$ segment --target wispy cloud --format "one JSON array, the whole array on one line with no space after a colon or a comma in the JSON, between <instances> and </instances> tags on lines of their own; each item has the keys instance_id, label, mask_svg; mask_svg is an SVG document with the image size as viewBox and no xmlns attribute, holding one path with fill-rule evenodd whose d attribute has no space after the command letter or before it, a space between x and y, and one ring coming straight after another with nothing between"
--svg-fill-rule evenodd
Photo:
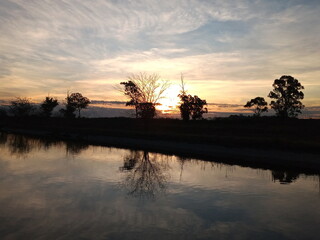
<instances>
[{"instance_id":1,"label":"wispy cloud","mask_svg":"<svg viewBox=\"0 0 320 240\"><path fill-rule=\"evenodd\" d=\"M92 1L72 0L68 1L56 0L37 1L9 0L0 2L0 82L0 98L26 95L30 97L39 98L49 93L63 98L67 90L79 91L94 99L113 100L122 100L120 95L114 91L113 86L133 72L155 72L177 84L182 71L191 90L211 102L226 102L234 104L241 104L250 98L258 95L265 96L271 89L272 81L284 74L291 74L307 86L305 91L306 102L315 105L320 99L318 82L320 77L319 61L320 51L319 44L320 34L319 1L315 0L304 1L300 0L245 0L233 1L185 0L163 1L149 0L125 1L114 1L100 0Z\"/></svg>"}]
</instances>

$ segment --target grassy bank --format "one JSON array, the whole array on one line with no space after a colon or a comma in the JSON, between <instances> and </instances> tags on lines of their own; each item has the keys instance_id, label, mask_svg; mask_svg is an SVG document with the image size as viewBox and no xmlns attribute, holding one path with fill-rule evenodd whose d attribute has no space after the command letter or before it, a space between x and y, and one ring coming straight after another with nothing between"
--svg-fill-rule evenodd
<instances>
[{"instance_id":1,"label":"grassy bank","mask_svg":"<svg viewBox=\"0 0 320 240\"><path fill-rule=\"evenodd\" d=\"M184 122L176 119L156 119L145 121L140 119L118 118L74 119L52 118L48 119L40 118L2 118L0 122L0 126L3 131L39 136L46 139L77 140L87 144L93 144L127 148L141 150L151 151L188 157L199 158L212 161L268 169L288 169L318 174L320 170L320 120L313 120L290 119L285 121L274 118L263 118L259 119L249 118L229 118L210 120Z\"/></svg>"},{"instance_id":2,"label":"grassy bank","mask_svg":"<svg viewBox=\"0 0 320 240\"><path fill-rule=\"evenodd\" d=\"M149 140L158 140L178 142L212 144L231 147L240 147L260 149L268 149L287 150L297 152L311 152L318 153L320 148L320 120L308 119L296 119L282 120L274 118L263 118L259 119L251 118L243 118L233 119L227 118L211 120L195 121L184 122L176 119L154 119L147 121L141 119L121 118L106 118L74 119L52 118L47 119L41 118L27 118L23 119L15 118L5 118L0 120L0 127L8 129L19 129L45 131L53 135L77 134L84 137L88 135L92 135L135 138Z\"/></svg>"}]
</instances>

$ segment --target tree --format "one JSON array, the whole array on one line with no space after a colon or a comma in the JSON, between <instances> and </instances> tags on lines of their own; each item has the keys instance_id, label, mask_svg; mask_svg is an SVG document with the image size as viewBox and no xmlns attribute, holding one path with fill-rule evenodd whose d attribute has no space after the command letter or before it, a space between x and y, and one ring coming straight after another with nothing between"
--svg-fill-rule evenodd
<instances>
[{"instance_id":1,"label":"tree","mask_svg":"<svg viewBox=\"0 0 320 240\"><path fill-rule=\"evenodd\" d=\"M247 104L243 106L246 108L249 108L254 107L253 112L254 110L254 116L259 117L260 117L261 113L269 111L268 110L267 103L263 97L257 97L253 99L252 99L246 103Z\"/></svg>"},{"instance_id":2,"label":"tree","mask_svg":"<svg viewBox=\"0 0 320 240\"><path fill-rule=\"evenodd\" d=\"M69 93L68 91L66 99L66 108L64 109L60 109L60 111L65 118L75 118L75 113L73 113L77 110L76 109L72 103L71 104L71 99Z\"/></svg>"},{"instance_id":3,"label":"tree","mask_svg":"<svg viewBox=\"0 0 320 240\"><path fill-rule=\"evenodd\" d=\"M69 104L75 108L77 111L78 109L78 118L82 117L81 116L81 110L87 108L87 107L90 103L90 100L86 97L85 97L80 93L72 93L68 98L68 104Z\"/></svg>"},{"instance_id":4,"label":"tree","mask_svg":"<svg viewBox=\"0 0 320 240\"><path fill-rule=\"evenodd\" d=\"M20 117L24 117L28 116L34 111L34 107L30 100L31 99L17 97L16 100L11 101L11 104L9 108L11 112L14 116Z\"/></svg>"},{"instance_id":5,"label":"tree","mask_svg":"<svg viewBox=\"0 0 320 240\"><path fill-rule=\"evenodd\" d=\"M301 113L301 109L305 107L304 106L301 101L304 97L304 93L300 90L304 88L299 81L291 76L284 75L279 78L281 79L275 79L273 85L274 89L269 93L268 97L272 98L277 100L271 101L270 105L276 112L277 116L285 118L292 117L297 117L297 115Z\"/></svg>"},{"instance_id":6,"label":"tree","mask_svg":"<svg viewBox=\"0 0 320 240\"><path fill-rule=\"evenodd\" d=\"M203 114L208 112L207 108L203 106L207 105L206 100L203 100L199 98L199 97L195 95L196 96L191 97L191 116L193 120L200 119L204 118L203 117Z\"/></svg>"},{"instance_id":7,"label":"tree","mask_svg":"<svg viewBox=\"0 0 320 240\"><path fill-rule=\"evenodd\" d=\"M155 104L147 102L145 103L140 103L138 104L137 113L139 118L146 119L151 119L155 117L156 113Z\"/></svg>"},{"instance_id":8,"label":"tree","mask_svg":"<svg viewBox=\"0 0 320 240\"><path fill-rule=\"evenodd\" d=\"M76 110L73 106L67 103L66 104L66 109L60 109L60 111L65 118L75 118L75 113L74 113Z\"/></svg>"},{"instance_id":9,"label":"tree","mask_svg":"<svg viewBox=\"0 0 320 240\"><path fill-rule=\"evenodd\" d=\"M207 108L203 106L207 105L206 100L204 100L200 99L196 94L195 96L187 95L184 84L183 80L183 76L181 76L181 91L179 95L178 96L180 99L180 106L179 106L181 117L183 120L187 121L191 118L190 117L194 120L203 118L203 114L208 112Z\"/></svg>"},{"instance_id":10,"label":"tree","mask_svg":"<svg viewBox=\"0 0 320 240\"><path fill-rule=\"evenodd\" d=\"M50 117L54 108L59 105L58 100L50 97L46 97L42 104L41 103L40 108L42 112L42 114L46 117Z\"/></svg>"},{"instance_id":11,"label":"tree","mask_svg":"<svg viewBox=\"0 0 320 240\"><path fill-rule=\"evenodd\" d=\"M156 115L156 111L155 106L159 104L158 101L162 98L164 93L168 88L171 85L166 81L161 80L159 75L155 74L149 75L145 73L141 73L137 74L133 74L128 77L128 82L122 82L119 84L124 85L124 89L119 90L130 99L126 102L126 106L134 106L136 113L136 118L152 118Z\"/></svg>"},{"instance_id":12,"label":"tree","mask_svg":"<svg viewBox=\"0 0 320 240\"><path fill-rule=\"evenodd\" d=\"M129 80L128 82L122 82L119 84L124 85L124 89L122 90L121 90L130 100L126 102L126 106L134 106L135 108L136 119L137 117L138 119L138 114L139 102L141 101L142 97L141 92L137 85L133 82Z\"/></svg>"},{"instance_id":13,"label":"tree","mask_svg":"<svg viewBox=\"0 0 320 240\"><path fill-rule=\"evenodd\" d=\"M192 99L191 101L192 96L191 95L183 94L179 94L178 97L180 97L180 105L179 107L181 118L186 121L190 120L191 110L192 112L192 104L191 106Z\"/></svg>"},{"instance_id":14,"label":"tree","mask_svg":"<svg viewBox=\"0 0 320 240\"><path fill-rule=\"evenodd\" d=\"M77 110L78 110L78 118L82 117L81 116L81 110L87 108L87 107L90 103L90 100L86 97L85 97L80 93L71 93L69 96L69 92L66 99L66 109L62 109L60 110L65 117L70 118L74 118L75 116L74 112Z\"/></svg>"}]
</instances>

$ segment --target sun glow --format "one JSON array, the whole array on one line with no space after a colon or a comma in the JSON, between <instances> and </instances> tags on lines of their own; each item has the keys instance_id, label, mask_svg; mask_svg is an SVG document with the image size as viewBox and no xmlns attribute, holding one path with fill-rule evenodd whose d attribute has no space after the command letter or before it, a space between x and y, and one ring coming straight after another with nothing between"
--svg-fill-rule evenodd
<instances>
[{"instance_id":1,"label":"sun glow","mask_svg":"<svg viewBox=\"0 0 320 240\"><path fill-rule=\"evenodd\" d=\"M177 109L179 102L178 93L179 95L180 90L179 86L172 86L167 89L167 90L164 97L159 100L158 103L161 105L157 105L156 108L158 110L162 112L163 113L169 113Z\"/></svg>"}]
</instances>

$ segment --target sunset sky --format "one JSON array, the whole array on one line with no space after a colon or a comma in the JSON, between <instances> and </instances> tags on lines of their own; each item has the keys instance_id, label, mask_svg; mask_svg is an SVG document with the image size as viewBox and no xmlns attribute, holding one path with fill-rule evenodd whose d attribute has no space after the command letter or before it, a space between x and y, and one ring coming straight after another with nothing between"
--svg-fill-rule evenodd
<instances>
[{"instance_id":1,"label":"sunset sky","mask_svg":"<svg viewBox=\"0 0 320 240\"><path fill-rule=\"evenodd\" d=\"M38 102L49 94L62 100L68 91L79 92L93 100L116 101L126 100L114 87L132 73L146 72L159 74L162 78L170 81L174 89L170 94L175 95L178 88L181 73L183 73L189 92L197 95L211 103L244 105L247 100L261 95L268 101L267 95L272 88L273 80L283 75L291 75L298 79L305 87L305 98L303 102L307 107L320 106L320 0L162 0L131 0L0 0L0 99L4 100L16 97L29 97Z\"/></svg>"}]
</instances>

